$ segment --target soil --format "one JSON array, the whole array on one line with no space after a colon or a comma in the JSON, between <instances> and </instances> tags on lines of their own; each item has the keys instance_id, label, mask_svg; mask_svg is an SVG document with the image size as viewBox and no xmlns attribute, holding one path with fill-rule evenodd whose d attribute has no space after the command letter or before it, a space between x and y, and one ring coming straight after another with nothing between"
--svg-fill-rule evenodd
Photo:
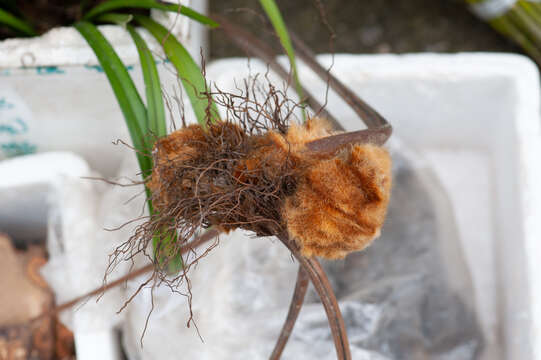
<instances>
[{"instance_id":1,"label":"soil","mask_svg":"<svg viewBox=\"0 0 541 360\"><path fill-rule=\"evenodd\" d=\"M490 51L503 52L523 52L519 48L497 33L488 25L471 14L463 0L348 0L320 0L324 7L326 16L336 35L334 43L334 53L386 53L431 52ZM276 0L288 27L303 39L317 53L330 52L330 33L322 20L317 7L317 0ZM210 13L220 13L234 18L236 22L246 26L258 36L262 35L271 40L268 31L262 31L262 19L257 15L263 13L257 2L250 0L236 0L222 1L210 0ZM210 53L212 58L239 56L246 56L243 52L231 45L219 31L212 31Z\"/></svg>"}]
</instances>

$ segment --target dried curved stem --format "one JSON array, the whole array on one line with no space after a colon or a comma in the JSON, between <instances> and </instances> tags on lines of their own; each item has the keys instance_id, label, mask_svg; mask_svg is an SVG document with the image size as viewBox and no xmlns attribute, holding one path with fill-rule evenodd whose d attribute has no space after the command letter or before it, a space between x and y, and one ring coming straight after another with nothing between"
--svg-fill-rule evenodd
<instances>
[{"instance_id":1,"label":"dried curved stem","mask_svg":"<svg viewBox=\"0 0 541 360\"><path fill-rule=\"evenodd\" d=\"M292 300L290 306L288 314L275 347L269 359L272 360L276 360L280 359L282 353L287 343L296 321L301 309L307 290L309 282L309 276L303 266L299 266L296 284Z\"/></svg>"},{"instance_id":2,"label":"dried curved stem","mask_svg":"<svg viewBox=\"0 0 541 360\"><path fill-rule=\"evenodd\" d=\"M330 136L312 141L306 144L307 150L320 155L325 154L331 155L343 148L351 144L358 143L367 143L381 146L386 142L392 131L391 125L386 125L376 129L371 128L353 132L342 133L337 135Z\"/></svg>"},{"instance_id":3,"label":"dried curved stem","mask_svg":"<svg viewBox=\"0 0 541 360\"><path fill-rule=\"evenodd\" d=\"M368 129L329 137L317 140L307 144L308 150L313 152L331 154L352 143L368 143L376 145L383 145L392 134L392 127L383 116L361 99L315 60L315 56L307 46L295 35L290 34L299 56L322 80L328 81L329 85L348 103L366 125ZM234 43L249 54L261 58L281 77L285 80L289 80L289 74L275 59L275 54L271 47L262 42L251 34L230 22L225 17L214 15L215 19L220 23L221 27ZM307 103L314 109L322 107L309 92L303 87ZM344 130L340 123L327 111L320 113L329 120L336 129Z\"/></svg>"},{"instance_id":4,"label":"dried curved stem","mask_svg":"<svg viewBox=\"0 0 541 360\"><path fill-rule=\"evenodd\" d=\"M300 38L290 31L290 36L295 46L296 53L321 79L327 81L333 90L335 90L341 97L357 114L368 127L373 129L385 126L390 126L386 119L382 116L373 108L361 99L341 82L331 74L329 70L325 70L315 59L315 55L313 53L304 43Z\"/></svg>"},{"instance_id":5,"label":"dried curved stem","mask_svg":"<svg viewBox=\"0 0 541 360\"><path fill-rule=\"evenodd\" d=\"M346 330L344 321L331 285L325 273L317 259L304 257L298 250L296 245L291 241L287 235L282 234L278 237L281 241L292 253L299 262L300 266L307 272L318 294L326 312L334 342L338 360L351 360L351 354Z\"/></svg>"},{"instance_id":6,"label":"dried curved stem","mask_svg":"<svg viewBox=\"0 0 541 360\"><path fill-rule=\"evenodd\" d=\"M291 35L299 56L321 79L328 81L329 85L345 100L367 126L368 129L350 133L341 134L314 141L307 144L308 151L320 154L331 154L352 143L369 143L377 145L383 145L392 133L392 128L385 118L351 91L317 62L313 53L299 38L292 34ZM325 308L335 344L338 359L351 359L348 340L343 319L331 286L319 262L315 259L308 259L302 256L296 247L286 235L282 235L280 239L292 252L299 262L302 269L307 272L316 289ZM232 24L225 18L219 17L222 28L235 44L248 53L259 57L268 63L270 67L286 80L289 78L289 74L274 59L275 55L271 48L240 28ZM279 358L288 339L301 307L306 289L299 285L300 278L298 279L287 319L272 355L271 360ZM304 89L307 99L307 103L314 109L320 106L310 93ZM343 130L342 126L333 117L327 113L322 116L327 116L336 128Z\"/></svg>"}]
</instances>

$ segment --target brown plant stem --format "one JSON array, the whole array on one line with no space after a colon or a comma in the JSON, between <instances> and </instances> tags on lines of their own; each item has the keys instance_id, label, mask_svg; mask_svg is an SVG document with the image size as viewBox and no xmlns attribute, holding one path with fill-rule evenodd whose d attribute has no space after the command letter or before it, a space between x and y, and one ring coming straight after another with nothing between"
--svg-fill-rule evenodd
<instances>
[{"instance_id":1,"label":"brown plant stem","mask_svg":"<svg viewBox=\"0 0 541 360\"><path fill-rule=\"evenodd\" d=\"M377 145L383 145L392 133L392 128L386 119L351 91L317 62L313 53L299 38L292 34L292 39L300 57L321 79L326 80L331 87L348 103L369 129L349 133L341 134L313 141L307 144L308 151L321 154L331 154L352 143L371 143ZM317 290L326 311L334 340L338 359L351 359L346 330L334 293L322 268L317 259L305 259L291 242L287 236L281 236L281 240L293 253L309 276ZM243 30L222 17L216 17L225 32L235 44L251 55L260 57L280 76L287 81L290 75L274 59L275 55L271 48ZM270 359L278 359L283 351L302 305L299 299L304 298L305 289L300 286L298 279L289 313L275 348ZM307 102L314 110L319 106L311 94L303 88L307 98ZM342 126L328 113L322 115L327 117L337 129L343 130Z\"/></svg>"},{"instance_id":2,"label":"brown plant stem","mask_svg":"<svg viewBox=\"0 0 541 360\"><path fill-rule=\"evenodd\" d=\"M326 137L308 142L306 145L307 150L319 155L326 155L324 154L332 155L341 149L351 144L372 144L380 146L384 144L390 135L391 131L392 131L390 125L375 129L371 128L352 132L348 132Z\"/></svg>"},{"instance_id":3,"label":"brown plant stem","mask_svg":"<svg viewBox=\"0 0 541 360\"><path fill-rule=\"evenodd\" d=\"M309 282L309 276L305 269L301 266L299 267L296 284L293 296L287 316L286 320L283 326L277 342L273 351L269 359L272 360L276 360L280 359L282 353L288 341L301 309L307 290Z\"/></svg>"},{"instance_id":4,"label":"brown plant stem","mask_svg":"<svg viewBox=\"0 0 541 360\"><path fill-rule=\"evenodd\" d=\"M326 312L335 346L338 360L351 360L351 354L345 324L334 293L329 281L325 273L318 260L314 258L307 258L301 255L295 243L285 234L281 234L278 238L290 250L297 260L302 268L307 272L318 294Z\"/></svg>"},{"instance_id":5,"label":"brown plant stem","mask_svg":"<svg viewBox=\"0 0 541 360\"><path fill-rule=\"evenodd\" d=\"M123 276L118 279L86 293L69 301L59 305L48 311L39 315L30 321L38 320L46 317L53 316L65 310L74 306L81 301L90 297L102 294L110 289L120 285L131 279L154 270L155 264L151 263L131 272ZM220 234L219 230L212 228L203 234L184 246L181 251L181 255L211 240Z\"/></svg>"},{"instance_id":6,"label":"brown plant stem","mask_svg":"<svg viewBox=\"0 0 541 360\"><path fill-rule=\"evenodd\" d=\"M370 143L376 145L383 145L392 133L392 127L383 116L360 98L318 63L310 49L295 35L290 34L299 56L321 79L328 82L331 88L337 92L350 106L367 126L368 129L318 140L308 144L309 150L314 152L331 153L335 152L344 146L351 143ZM267 63L281 77L287 81L291 75L274 59L276 55L270 46L266 45L251 34L238 27L222 16L214 15L215 20L219 22L224 31L234 43L250 55L258 57ZM321 106L304 86L303 90L306 95L306 102L314 109L321 108ZM326 111L319 110L321 115L327 118L336 129L344 130L340 123Z\"/></svg>"}]
</instances>

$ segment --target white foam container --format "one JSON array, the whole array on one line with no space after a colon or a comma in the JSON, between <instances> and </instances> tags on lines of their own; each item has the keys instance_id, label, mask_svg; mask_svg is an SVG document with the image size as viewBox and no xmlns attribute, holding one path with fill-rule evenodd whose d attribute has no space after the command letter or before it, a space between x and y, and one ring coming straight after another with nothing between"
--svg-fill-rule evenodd
<instances>
[{"instance_id":1,"label":"white foam container","mask_svg":"<svg viewBox=\"0 0 541 360\"><path fill-rule=\"evenodd\" d=\"M458 228L458 240L463 247L474 285L477 315L485 335L486 345L482 359L532 360L541 358L541 220L541 149L539 73L536 66L527 57L504 54L464 54L450 55L421 54L417 55L335 55L332 73L385 116L393 124L395 136L418 153L433 170L450 200L455 216L447 222L454 222ZM233 80L248 76L247 59L228 59L214 62L207 69L207 74L223 90L235 91ZM327 108L349 130L357 130L364 127L344 102L331 92ZM304 66L300 65L301 81L315 94L325 94L325 84ZM251 73L265 73L266 67L251 60ZM330 65L331 56L319 56L320 62Z\"/></svg>"},{"instance_id":2,"label":"white foam container","mask_svg":"<svg viewBox=\"0 0 541 360\"><path fill-rule=\"evenodd\" d=\"M7 39L0 42L0 144L0 229L16 235L20 240L33 240L47 235L47 221L50 216L50 197L60 196L57 184L62 179L76 179L93 174L91 168L108 177L115 175L122 161L133 150L120 146L115 146L111 143L119 138L130 143L124 119L108 81L91 49L78 31L71 27L54 28L40 37L24 39ZM122 358L118 335L113 328L96 331L79 331L76 319L73 324L78 359L95 359L114 360ZM206 54L206 29L185 16L152 10L151 17L166 26L181 42L196 60L200 60L200 51ZM129 34L118 26L102 25L98 27L116 50L144 99L144 86L137 51ZM158 66L163 89L169 93L179 88L175 73L162 62ZM207 0L171 0L172 3L180 3L205 14ZM147 31L138 30L152 51L159 56L163 56L159 45ZM86 207L69 219L62 219L69 226L89 222L84 217ZM23 154L41 153L1 161L9 157L14 151ZM89 194L81 193L82 199Z\"/></svg>"},{"instance_id":3,"label":"white foam container","mask_svg":"<svg viewBox=\"0 0 541 360\"><path fill-rule=\"evenodd\" d=\"M40 37L20 39L7 39L0 42L0 131L0 159L8 157L15 153L21 154L50 151L73 151L85 157L93 167L106 175L113 175L124 153L111 143L119 138L130 143L123 117L110 85L93 52L79 32L73 27L54 28ZM152 10L152 17L171 30L196 60L200 60L200 48L206 49L205 27L184 16ZM130 35L119 26L103 25L98 27L115 49L132 77L144 100L144 89L138 54ZM176 76L168 65L161 63L159 69L163 89L169 93L179 85ZM147 42L151 50L158 55L162 54L161 47L148 32L140 29L140 33ZM207 0L182 0L181 3L204 13L206 9ZM179 0L170 0L175 4Z\"/></svg>"},{"instance_id":4,"label":"white foam container","mask_svg":"<svg viewBox=\"0 0 541 360\"><path fill-rule=\"evenodd\" d=\"M539 75L534 64L526 58L514 55L478 54L437 55L426 54L400 56L384 55L368 56L336 55L333 70L334 74L382 113L394 126L396 136L426 159L426 165L432 168L445 190L452 207L458 232L473 279L477 313L486 337L486 349L482 359L522 360L541 359L541 268L538 263L541 258L541 224L536 220L541 212L541 163L537 160L541 154L540 105ZM32 201L39 201L52 178L47 171L77 176L89 170L82 160L59 160L40 158L46 154L0 162L0 223L45 221L43 207L32 205ZM206 74L224 89L233 88L232 79L242 79L248 72L245 59L219 60L208 65ZM112 330L101 334L76 334L81 349L113 349L98 356L103 359L117 359L119 346ZM329 99L329 109L350 131L363 127L344 103L331 93ZM325 86L301 64L300 69L303 81L316 94L324 94ZM265 67L252 61L251 72L266 71ZM319 59L328 64L331 57L323 56ZM15 211L12 204L26 206ZM85 353L90 358L97 354ZM97 338L103 339L92 346ZM74 223L84 219L71 219Z\"/></svg>"},{"instance_id":5,"label":"white foam container","mask_svg":"<svg viewBox=\"0 0 541 360\"><path fill-rule=\"evenodd\" d=\"M69 192L69 196L81 197L80 202L76 199L71 203L79 205L79 209L71 209L69 218L57 219L58 232L65 231L66 227L77 226L83 234L88 232L88 215L92 213L93 205L98 197L92 190L90 181L81 179L93 175L87 162L79 156L73 153L63 152L51 152L42 154L36 154L0 161L0 226L0 230L9 234L20 241L33 241L47 238L47 221L55 216L50 211L57 213L58 209L53 209L50 204L55 202L52 198L65 196L62 185L71 182L78 182L85 185L78 187L80 194ZM116 360L122 360L121 349L118 336L113 327L101 327L89 330L88 321L82 314L76 312L71 322L71 326L73 331L78 359L89 360L93 359ZM57 281L71 282L69 269L64 269L65 278ZM75 242L85 240L85 236L78 236ZM81 257L81 262L91 262ZM69 294L70 299L77 294ZM77 235L71 231L69 236ZM61 297L60 301L68 300Z\"/></svg>"}]
</instances>

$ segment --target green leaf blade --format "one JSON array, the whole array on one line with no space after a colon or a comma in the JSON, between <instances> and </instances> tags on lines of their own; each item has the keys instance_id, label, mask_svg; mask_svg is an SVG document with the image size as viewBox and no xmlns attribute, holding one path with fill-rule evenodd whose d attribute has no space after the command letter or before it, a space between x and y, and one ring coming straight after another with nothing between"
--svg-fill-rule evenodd
<instances>
[{"instance_id":1,"label":"green leaf blade","mask_svg":"<svg viewBox=\"0 0 541 360\"><path fill-rule=\"evenodd\" d=\"M205 80L198 66L189 53L175 37L169 33L167 29L160 24L145 16L135 15L135 20L150 32L162 46L167 57L175 67L190 101L198 122L201 126L206 127L207 117L207 111L211 112L209 121L213 122L218 115L217 107L212 101L209 109L209 98L203 95L207 88Z\"/></svg>"},{"instance_id":2,"label":"green leaf blade","mask_svg":"<svg viewBox=\"0 0 541 360\"><path fill-rule=\"evenodd\" d=\"M260 0L260 3L272 24L280 40L280 42L288 57L292 71L295 84L296 91L300 99L302 100L304 96L301 84L299 79L294 50L286 26L279 9L274 0ZM303 107L303 119L306 120L306 113Z\"/></svg>"},{"instance_id":3,"label":"green leaf blade","mask_svg":"<svg viewBox=\"0 0 541 360\"><path fill-rule=\"evenodd\" d=\"M165 136L166 132L164 107L159 78L154 58L144 41L131 25L127 25L127 29L132 37L139 52L146 89L147 101L149 109L148 113L128 72L115 51L95 26L88 22L83 21L76 24L76 28L87 41L94 51L104 71L108 78L125 118L132 140L137 151L137 157L143 176L150 174L152 170L152 159L142 154L150 151L152 145L145 141L145 136L148 132L152 131L159 136ZM157 264L170 273L178 273L183 267L182 257L180 253L175 253L177 238L175 234L164 234L156 233L152 241ZM150 190L145 186L148 202L149 213L155 214L152 204Z\"/></svg>"},{"instance_id":4,"label":"green leaf blade","mask_svg":"<svg viewBox=\"0 0 541 360\"><path fill-rule=\"evenodd\" d=\"M145 133L147 117L146 109L133 82L124 65L110 44L101 33L96 26L88 22L82 21L75 24L75 27L84 38L93 50L97 57L110 83L125 119L133 144L137 151L137 157L143 176L150 173L152 166L152 162L150 158L143 153L151 151L145 140L146 133Z\"/></svg>"},{"instance_id":5,"label":"green leaf blade","mask_svg":"<svg viewBox=\"0 0 541 360\"><path fill-rule=\"evenodd\" d=\"M215 28L219 26L219 24L213 20L202 14L186 6L182 6L180 10L180 14L188 17L195 21L196 21L211 28ZM178 6L180 5L170 4L165 5L168 7L167 11L173 12L177 12ZM161 10L166 10L165 8Z\"/></svg>"},{"instance_id":6,"label":"green leaf blade","mask_svg":"<svg viewBox=\"0 0 541 360\"><path fill-rule=\"evenodd\" d=\"M106 13L100 15L95 18L95 21L99 22L112 23L116 24L124 28L133 20L133 15L129 14L111 13Z\"/></svg>"},{"instance_id":7,"label":"green leaf blade","mask_svg":"<svg viewBox=\"0 0 541 360\"><path fill-rule=\"evenodd\" d=\"M0 24L4 24L21 33L27 36L36 36L37 34L30 24L20 19L8 12L0 8Z\"/></svg>"},{"instance_id":8,"label":"green leaf blade","mask_svg":"<svg viewBox=\"0 0 541 360\"><path fill-rule=\"evenodd\" d=\"M148 129L158 137L165 136L167 132L165 114L165 108L161 90L161 84L156 64L153 55L142 37L137 32L133 26L129 25L128 24L127 29L133 39L138 51L145 85L147 105Z\"/></svg>"},{"instance_id":9,"label":"green leaf blade","mask_svg":"<svg viewBox=\"0 0 541 360\"><path fill-rule=\"evenodd\" d=\"M171 12L175 12L188 17L202 24L213 28L219 26L216 22L202 14L186 6L175 4L169 4L152 0L110 0L97 5L91 9L82 19L89 20L100 14L113 11L122 8L131 8L154 9Z\"/></svg>"}]
</instances>

